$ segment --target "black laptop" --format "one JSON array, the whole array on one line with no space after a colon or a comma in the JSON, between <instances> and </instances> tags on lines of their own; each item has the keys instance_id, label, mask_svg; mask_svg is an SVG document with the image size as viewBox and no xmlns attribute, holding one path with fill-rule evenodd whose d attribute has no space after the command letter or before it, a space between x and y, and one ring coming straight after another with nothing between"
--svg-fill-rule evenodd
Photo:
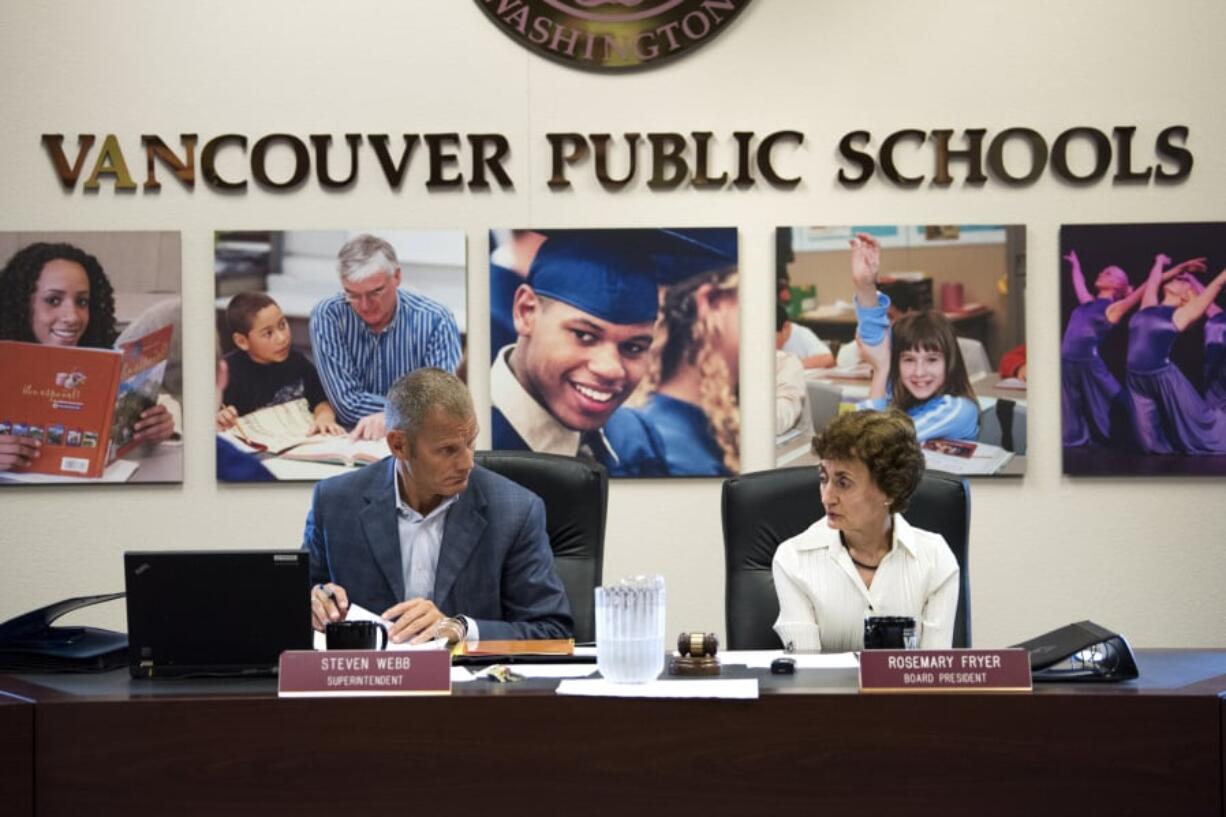
<instances>
[{"instance_id":1,"label":"black laptop","mask_svg":"<svg viewBox=\"0 0 1226 817\"><path fill-rule=\"evenodd\" d=\"M259 675L275 674L281 651L312 648L308 553L301 551L132 551L124 553L130 672L136 678Z\"/></svg>"}]
</instances>

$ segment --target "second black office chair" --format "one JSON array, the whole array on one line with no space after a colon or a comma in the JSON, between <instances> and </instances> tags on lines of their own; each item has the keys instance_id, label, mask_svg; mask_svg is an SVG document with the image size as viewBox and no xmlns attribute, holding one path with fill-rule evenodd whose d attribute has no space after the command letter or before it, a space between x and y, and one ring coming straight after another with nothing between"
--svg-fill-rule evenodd
<instances>
[{"instance_id":1,"label":"second black office chair","mask_svg":"<svg viewBox=\"0 0 1226 817\"><path fill-rule=\"evenodd\" d=\"M778 649L781 645L772 627L780 611L771 571L775 550L785 540L800 533L825 514L820 499L818 472L815 467L796 467L748 474L726 480L723 487L722 512L726 567L726 632L728 649ZM926 472L904 516L913 526L942 534L950 546L960 567L959 599L954 628L953 647L970 646L970 613L968 551L970 512L969 488L964 480Z\"/></svg>"},{"instance_id":2,"label":"second black office chair","mask_svg":"<svg viewBox=\"0 0 1226 817\"><path fill-rule=\"evenodd\" d=\"M608 485L608 474L603 466L573 458L526 451L481 451L476 454L476 463L524 486L541 497L545 506L547 532L559 576L566 590L574 618L576 642L593 642L595 638L594 607L594 589L601 583Z\"/></svg>"}]
</instances>

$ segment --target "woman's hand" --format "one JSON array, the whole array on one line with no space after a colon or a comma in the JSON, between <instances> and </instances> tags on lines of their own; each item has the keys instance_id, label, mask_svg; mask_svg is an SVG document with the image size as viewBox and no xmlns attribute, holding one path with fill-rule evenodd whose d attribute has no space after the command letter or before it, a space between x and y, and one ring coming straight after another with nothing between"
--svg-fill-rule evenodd
<instances>
[{"instance_id":1,"label":"woman's hand","mask_svg":"<svg viewBox=\"0 0 1226 817\"><path fill-rule=\"evenodd\" d=\"M217 427L218 431L225 431L235 426L239 415L235 406L223 406L218 412L216 418Z\"/></svg>"},{"instance_id":2,"label":"woman's hand","mask_svg":"<svg viewBox=\"0 0 1226 817\"><path fill-rule=\"evenodd\" d=\"M168 408L161 404L157 404L143 411L134 426L135 434L134 439L142 443L159 443L168 439L174 434L174 419Z\"/></svg>"},{"instance_id":3,"label":"woman's hand","mask_svg":"<svg viewBox=\"0 0 1226 817\"><path fill-rule=\"evenodd\" d=\"M1178 276L1188 274L1191 278L1191 274L1204 272L1207 268L1207 257L1199 257L1186 260L1167 269L1163 274L1163 281L1168 281Z\"/></svg>"},{"instance_id":4,"label":"woman's hand","mask_svg":"<svg viewBox=\"0 0 1226 817\"><path fill-rule=\"evenodd\" d=\"M9 471L16 467L23 467L28 465L39 456L40 441L8 434L0 434L0 471Z\"/></svg>"}]
</instances>

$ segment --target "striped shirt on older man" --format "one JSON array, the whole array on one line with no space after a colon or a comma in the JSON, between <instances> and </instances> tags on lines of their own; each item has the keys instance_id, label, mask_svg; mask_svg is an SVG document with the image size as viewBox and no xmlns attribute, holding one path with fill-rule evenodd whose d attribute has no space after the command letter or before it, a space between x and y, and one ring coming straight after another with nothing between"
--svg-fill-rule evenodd
<instances>
[{"instance_id":1,"label":"striped shirt on older man","mask_svg":"<svg viewBox=\"0 0 1226 817\"><path fill-rule=\"evenodd\" d=\"M385 394L396 379L418 368L433 367L455 373L461 358L460 333L454 316L445 306L426 297L398 288L396 313L384 331L375 333L347 303L343 294L337 294L318 303L310 315L310 332L315 363L329 400L340 422L350 428L363 417L383 411Z\"/></svg>"}]
</instances>

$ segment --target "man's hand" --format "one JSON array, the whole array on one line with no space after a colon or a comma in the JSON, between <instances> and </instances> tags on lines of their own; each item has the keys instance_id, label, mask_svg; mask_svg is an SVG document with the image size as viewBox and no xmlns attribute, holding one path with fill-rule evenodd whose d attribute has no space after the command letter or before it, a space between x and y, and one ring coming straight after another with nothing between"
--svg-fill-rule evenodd
<instances>
[{"instance_id":1,"label":"man's hand","mask_svg":"<svg viewBox=\"0 0 1226 817\"><path fill-rule=\"evenodd\" d=\"M326 583L312 587L311 592L312 624L313 628L318 631L323 631L327 623L331 621L342 621L348 613L349 603L347 593L343 587L333 583Z\"/></svg>"},{"instance_id":2,"label":"man's hand","mask_svg":"<svg viewBox=\"0 0 1226 817\"><path fill-rule=\"evenodd\" d=\"M168 439L174 434L174 419L168 408L161 404L156 404L143 411L134 426L135 434L134 439L143 443L158 443Z\"/></svg>"},{"instance_id":3,"label":"man's hand","mask_svg":"<svg viewBox=\"0 0 1226 817\"><path fill-rule=\"evenodd\" d=\"M349 436L350 440L372 440L383 439L386 435L385 416L383 411L361 418Z\"/></svg>"},{"instance_id":4,"label":"man's hand","mask_svg":"<svg viewBox=\"0 0 1226 817\"><path fill-rule=\"evenodd\" d=\"M410 640L414 643L421 643L435 637L435 626L445 617L429 599L419 597L395 605L383 612L382 617L393 622L389 632L389 640L398 643Z\"/></svg>"},{"instance_id":5,"label":"man's hand","mask_svg":"<svg viewBox=\"0 0 1226 817\"><path fill-rule=\"evenodd\" d=\"M225 431L235 426L239 415L235 406L223 406L218 412L216 417L217 427L218 431Z\"/></svg>"},{"instance_id":6,"label":"man's hand","mask_svg":"<svg viewBox=\"0 0 1226 817\"><path fill-rule=\"evenodd\" d=\"M0 434L0 471L7 471L17 467L23 467L28 465L39 455L40 441L8 434Z\"/></svg>"}]
</instances>

